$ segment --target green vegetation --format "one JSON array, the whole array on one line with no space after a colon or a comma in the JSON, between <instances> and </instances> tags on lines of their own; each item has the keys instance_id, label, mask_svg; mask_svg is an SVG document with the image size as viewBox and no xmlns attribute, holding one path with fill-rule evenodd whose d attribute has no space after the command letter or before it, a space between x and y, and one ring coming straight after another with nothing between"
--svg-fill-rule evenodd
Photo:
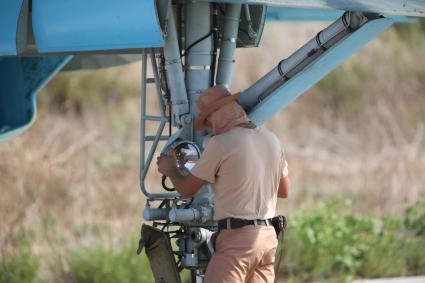
<instances>
[{"instance_id":1,"label":"green vegetation","mask_svg":"<svg viewBox=\"0 0 425 283\"><path fill-rule=\"evenodd\" d=\"M380 218L372 215L360 216L352 213L351 201L341 198L335 198L308 209L302 209L289 217L289 224L285 237L283 253L284 257L280 271L292 282L305 282L321 280L333 282L348 282L356 277L368 278L375 277L385 277L423 274L425 267L425 201L425 197L407 209L404 214L397 217ZM131 243L115 249L102 247L80 248L53 259L52 273L56 281L85 283L132 282L154 282L145 253L139 256L135 254L136 240ZM17 254L6 254L0 263L0 283L28 282L33 283L41 282L37 275L39 264L38 258L31 253L29 242L25 239ZM187 272L182 277L187 279Z\"/></svg>"},{"instance_id":2,"label":"green vegetation","mask_svg":"<svg viewBox=\"0 0 425 283\"><path fill-rule=\"evenodd\" d=\"M290 217L285 240L283 270L293 283L326 279L335 282L349 281L355 277L369 278L374 277L385 277L422 274L425 269L425 239L423 235L425 228L425 198L406 210L405 215L399 218L389 217L382 219L371 215L365 216L356 216L351 210L351 202L340 198L335 198L320 204L316 207L302 210Z\"/></svg>"},{"instance_id":3,"label":"green vegetation","mask_svg":"<svg viewBox=\"0 0 425 283\"><path fill-rule=\"evenodd\" d=\"M62 270L60 277L72 282L85 283L113 283L118 282L127 283L144 283L153 282L153 278L151 274L150 267L147 258L144 253L139 256L136 255L135 248L136 244L132 245L128 245L116 250L112 249L106 249L102 247L92 248L85 250L75 250L69 255L68 262L69 266L68 270Z\"/></svg>"},{"instance_id":4,"label":"green vegetation","mask_svg":"<svg viewBox=\"0 0 425 283\"><path fill-rule=\"evenodd\" d=\"M393 28L397 34L397 35L402 42L410 47L414 48L418 48L418 44L423 44L423 38L425 34L425 21L424 19L420 19L414 24L402 24L404 23L396 24L393 27Z\"/></svg>"},{"instance_id":5,"label":"green vegetation","mask_svg":"<svg viewBox=\"0 0 425 283\"><path fill-rule=\"evenodd\" d=\"M3 258L0 264L0 283L18 283L25 282L32 283L39 282L37 279L37 273L39 266L39 262L37 258L31 252L28 248L24 248L26 249L21 250L16 254L6 254Z\"/></svg>"},{"instance_id":6,"label":"green vegetation","mask_svg":"<svg viewBox=\"0 0 425 283\"><path fill-rule=\"evenodd\" d=\"M404 221L404 225L406 228L417 236L425 236L425 197L423 198L417 202L417 204L406 209L406 211Z\"/></svg>"},{"instance_id":7,"label":"green vegetation","mask_svg":"<svg viewBox=\"0 0 425 283\"><path fill-rule=\"evenodd\" d=\"M23 283L21 282L34 283L39 282L37 278L37 273L39 266L39 262L37 258L31 252L28 248L23 248L25 249L20 250L17 254L9 253L5 255L0 263L0 283Z\"/></svg>"},{"instance_id":8,"label":"green vegetation","mask_svg":"<svg viewBox=\"0 0 425 283\"><path fill-rule=\"evenodd\" d=\"M32 255L31 246L32 240L31 233L20 233L13 238L12 248L0 257L0 283L35 283L40 282L37 277L37 273L40 265L39 260L33 253Z\"/></svg>"}]
</instances>

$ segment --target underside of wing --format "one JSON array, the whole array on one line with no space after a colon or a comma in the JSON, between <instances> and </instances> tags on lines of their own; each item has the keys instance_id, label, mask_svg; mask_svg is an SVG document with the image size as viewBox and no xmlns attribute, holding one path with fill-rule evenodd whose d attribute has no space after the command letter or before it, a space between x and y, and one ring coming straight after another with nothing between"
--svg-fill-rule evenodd
<instances>
[{"instance_id":1,"label":"underside of wing","mask_svg":"<svg viewBox=\"0 0 425 283\"><path fill-rule=\"evenodd\" d=\"M169 34L169 18L171 14L167 7L169 3L182 6L191 5L192 0L171 1L167 0L130 0L126 1L80 0L69 1L63 0L10 0L0 2L0 139L9 137L24 130L34 121L36 113L36 94L57 72L68 70L93 69L120 65L140 60L140 54L145 48L165 49L164 40ZM239 6L240 14L236 35L233 39L237 47L256 47L260 43L264 25L267 20L333 21L342 16L345 11L354 11L375 13L377 18L383 16L394 21L408 21L413 17L425 17L425 1L421 0L278 0L196 0L200 5L207 6L208 2L220 5L212 5L217 9L216 30L225 31L226 11L230 6ZM233 3L246 5L224 5ZM176 54L180 56L180 50L176 50ZM202 70L210 66L206 63ZM211 31L204 34L212 35ZM193 13L193 20L197 13ZM205 18L198 21L204 22Z\"/></svg>"},{"instance_id":2,"label":"underside of wing","mask_svg":"<svg viewBox=\"0 0 425 283\"><path fill-rule=\"evenodd\" d=\"M419 0L376 0L372 1L368 0L353 0L349 1L345 0L213 0L215 1L207 0L201 0L199 1L222 3L258 4L283 7L302 8L318 8L356 11L377 13L394 15L405 16L425 17L425 1Z\"/></svg>"}]
</instances>

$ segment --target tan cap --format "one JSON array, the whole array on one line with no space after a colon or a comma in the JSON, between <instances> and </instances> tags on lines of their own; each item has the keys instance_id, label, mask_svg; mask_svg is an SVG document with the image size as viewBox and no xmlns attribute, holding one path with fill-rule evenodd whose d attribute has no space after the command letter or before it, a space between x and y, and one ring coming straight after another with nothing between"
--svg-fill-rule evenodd
<instances>
[{"instance_id":1,"label":"tan cap","mask_svg":"<svg viewBox=\"0 0 425 283\"><path fill-rule=\"evenodd\" d=\"M239 93L233 95L222 85L217 85L206 90L197 98L196 102L196 106L199 113L195 120L195 130L203 130L209 127L205 124L207 118L212 114L224 106L232 102L237 103L236 101L239 97Z\"/></svg>"}]
</instances>

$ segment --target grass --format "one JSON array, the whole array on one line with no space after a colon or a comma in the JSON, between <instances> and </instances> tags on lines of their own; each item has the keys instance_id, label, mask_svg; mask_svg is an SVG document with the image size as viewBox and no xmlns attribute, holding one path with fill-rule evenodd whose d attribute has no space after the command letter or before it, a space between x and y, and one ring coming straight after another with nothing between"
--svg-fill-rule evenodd
<instances>
[{"instance_id":1,"label":"grass","mask_svg":"<svg viewBox=\"0 0 425 283\"><path fill-rule=\"evenodd\" d=\"M367 104L372 101L366 97L375 96L371 91L380 80L384 76L389 86L393 84L395 79L399 84L403 80L419 81L423 82L425 77L425 70L423 66L423 51L425 48L425 20L421 19L415 24L396 24L381 35L380 40L376 40L370 44L369 51L361 50L365 58L357 54L335 69L319 82L317 86L323 93L320 97L313 100L321 106L327 106L336 113L361 114L362 110L366 108ZM380 69L379 66L374 66L371 62L381 60L385 61L384 68ZM403 91L395 93L398 97L407 93L409 88L403 87ZM385 96L392 96L386 88L382 85ZM417 98L421 98L419 91L412 91L416 94ZM393 76L390 71L395 70L398 74ZM413 103L410 108L417 106Z\"/></svg>"},{"instance_id":2,"label":"grass","mask_svg":"<svg viewBox=\"0 0 425 283\"><path fill-rule=\"evenodd\" d=\"M127 245L119 249L115 249L99 247L85 250L76 250L71 252L67 261L69 266L67 270L62 272L61 277L73 282L84 283L114 283L118 282L127 283L146 283L153 282L153 278L147 258L144 253L139 256L136 255L135 250L136 245Z\"/></svg>"},{"instance_id":3,"label":"grass","mask_svg":"<svg viewBox=\"0 0 425 283\"><path fill-rule=\"evenodd\" d=\"M108 70L94 70L96 71L70 72L65 72L61 73L44 88L39 95L38 100L40 107L52 109L58 109L61 111L72 111L81 114L85 108L90 107L102 108L108 104L112 105L120 102L127 96L138 92L138 87L134 84L122 81L120 72Z\"/></svg>"},{"instance_id":4,"label":"grass","mask_svg":"<svg viewBox=\"0 0 425 283\"><path fill-rule=\"evenodd\" d=\"M303 209L290 216L283 248L284 255L281 271L290 282L309 282L313 281L348 282L357 277L365 278L413 275L423 275L425 268L425 237L425 197L406 209L402 216L394 217L378 217L372 214L359 216L354 213L351 201L341 197L336 197L307 209ZM83 248L78 246L63 254L52 258L51 267L55 282L98 283L138 283L153 282L153 278L147 258L144 252L138 257L135 252L137 241L133 240L124 245L115 248L100 246ZM37 275L40 264L37 257L32 254L30 244L25 238L21 238L24 244L17 254L6 254L0 263L0 283L28 282L33 283L43 282ZM187 280L187 272L183 274L183 279Z\"/></svg>"},{"instance_id":5,"label":"grass","mask_svg":"<svg viewBox=\"0 0 425 283\"><path fill-rule=\"evenodd\" d=\"M367 83L370 78L370 75L365 66L354 60L349 60L334 70L318 83L318 87L326 94L322 96L323 103L330 106L334 109L338 111L352 112L357 113L364 105L364 98L366 91Z\"/></svg>"},{"instance_id":6,"label":"grass","mask_svg":"<svg viewBox=\"0 0 425 283\"><path fill-rule=\"evenodd\" d=\"M412 48L417 48L417 46L423 44L423 38L425 35L425 19L421 18L417 20L417 23L413 24L395 24L393 27L394 31L395 31L402 42L408 46Z\"/></svg>"},{"instance_id":7,"label":"grass","mask_svg":"<svg viewBox=\"0 0 425 283\"><path fill-rule=\"evenodd\" d=\"M425 227L424 219L425 215L425 198L408 208L403 217L390 217L382 218L371 215L359 216L353 213L350 200L340 198L334 198L320 204L315 207L301 210L290 217L289 224L285 237L283 271L291 282L306 282L318 280L329 280L335 282L349 282L356 277L368 278L381 277L386 277L423 274L425 267L425 239L422 234Z\"/></svg>"},{"instance_id":8,"label":"grass","mask_svg":"<svg viewBox=\"0 0 425 283\"><path fill-rule=\"evenodd\" d=\"M38 278L38 271L40 264L39 258L32 253L31 246L33 238L33 234L27 231L18 233L12 239L11 248L0 257L0 283L37 283L41 282Z\"/></svg>"},{"instance_id":9,"label":"grass","mask_svg":"<svg viewBox=\"0 0 425 283\"><path fill-rule=\"evenodd\" d=\"M0 263L0 283L20 283L24 282L29 283L35 283L40 282L37 276L38 269L40 264L38 258L31 253L30 249L26 247L21 249L18 253L14 254L12 253L8 253L4 255Z\"/></svg>"}]
</instances>

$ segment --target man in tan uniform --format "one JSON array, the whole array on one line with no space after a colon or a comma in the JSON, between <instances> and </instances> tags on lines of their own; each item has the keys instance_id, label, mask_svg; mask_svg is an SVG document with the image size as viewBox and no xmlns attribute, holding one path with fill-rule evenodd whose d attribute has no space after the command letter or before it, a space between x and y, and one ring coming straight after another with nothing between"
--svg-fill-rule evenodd
<instances>
[{"instance_id":1,"label":"man in tan uniform","mask_svg":"<svg viewBox=\"0 0 425 283\"><path fill-rule=\"evenodd\" d=\"M169 177L180 194L186 197L193 196L206 182L211 183L214 193L214 219L218 221L219 234L216 240L216 250L207 268L205 279L205 283L232 282L274 282L274 262L277 240L275 231L269 219L275 216L277 197L287 197L290 188L287 166L282 146L274 134L262 127L257 127L250 122L244 110L236 101L238 95L232 95L222 86L216 86L205 91L198 97L196 104L199 114L195 122L195 128L199 130L210 128L213 134L198 162L188 176L181 176L176 167L176 162L172 157L162 156L158 158L158 170Z\"/></svg>"}]
</instances>

